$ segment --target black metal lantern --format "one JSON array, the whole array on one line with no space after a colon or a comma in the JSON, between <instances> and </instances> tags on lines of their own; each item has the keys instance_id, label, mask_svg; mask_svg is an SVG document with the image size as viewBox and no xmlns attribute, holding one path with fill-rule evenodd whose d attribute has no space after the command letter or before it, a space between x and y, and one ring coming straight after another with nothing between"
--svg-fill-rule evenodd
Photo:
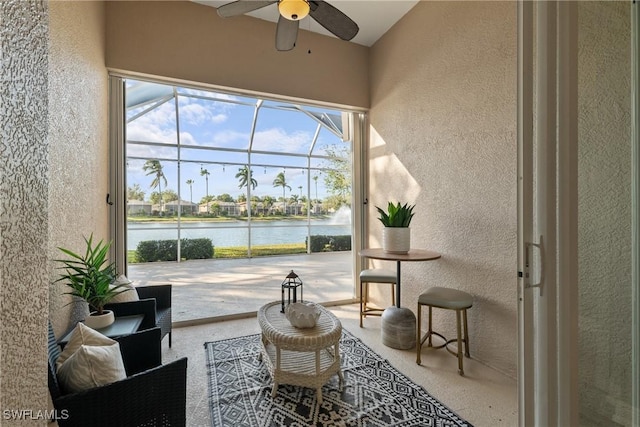
<instances>
[{"instance_id":1,"label":"black metal lantern","mask_svg":"<svg viewBox=\"0 0 640 427\"><path fill-rule=\"evenodd\" d=\"M303 297L303 289L302 287L303 283L295 272L292 270L285 278L281 285L282 298L282 308L281 312L284 313L285 311L285 288L288 292L287 305L291 304L291 294L293 289L293 303L297 302L297 288L300 287L300 300L302 303Z\"/></svg>"}]
</instances>

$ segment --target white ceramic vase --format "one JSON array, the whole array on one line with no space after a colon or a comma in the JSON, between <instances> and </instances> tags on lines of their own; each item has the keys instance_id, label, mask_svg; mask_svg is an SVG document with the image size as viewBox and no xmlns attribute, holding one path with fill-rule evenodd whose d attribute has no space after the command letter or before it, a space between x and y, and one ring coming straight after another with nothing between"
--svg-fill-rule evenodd
<instances>
[{"instance_id":1,"label":"white ceramic vase","mask_svg":"<svg viewBox=\"0 0 640 427\"><path fill-rule=\"evenodd\" d=\"M105 310L102 315L97 315L96 312L91 312L91 314L85 318L84 323L87 326L93 329L100 329L109 326L114 323L115 319L113 311L109 310Z\"/></svg>"},{"instance_id":2,"label":"white ceramic vase","mask_svg":"<svg viewBox=\"0 0 640 427\"><path fill-rule=\"evenodd\" d=\"M294 327L299 328L313 328L315 325L321 313L313 303L302 303L296 302L288 305L285 310L285 316Z\"/></svg>"},{"instance_id":3,"label":"white ceramic vase","mask_svg":"<svg viewBox=\"0 0 640 427\"><path fill-rule=\"evenodd\" d=\"M382 245L384 252L396 254L405 254L409 252L410 248L410 227L384 227L382 234Z\"/></svg>"}]
</instances>

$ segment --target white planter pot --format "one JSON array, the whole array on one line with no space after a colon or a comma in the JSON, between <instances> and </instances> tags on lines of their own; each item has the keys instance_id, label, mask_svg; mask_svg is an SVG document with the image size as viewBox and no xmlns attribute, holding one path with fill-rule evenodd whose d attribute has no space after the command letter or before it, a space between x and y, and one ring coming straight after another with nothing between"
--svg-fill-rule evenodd
<instances>
[{"instance_id":1,"label":"white planter pot","mask_svg":"<svg viewBox=\"0 0 640 427\"><path fill-rule=\"evenodd\" d=\"M99 329L104 328L113 324L115 320L114 313L109 310L105 310L102 315L98 315L93 312L85 318L84 323L87 326L93 329Z\"/></svg>"},{"instance_id":2,"label":"white planter pot","mask_svg":"<svg viewBox=\"0 0 640 427\"><path fill-rule=\"evenodd\" d=\"M285 316L294 327L299 328L313 328L315 325L321 313L314 303L304 303L296 302L288 305L285 310Z\"/></svg>"},{"instance_id":3,"label":"white planter pot","mask_svg":"<svg viewBox=\"0 0 640 427\"><path fill-rule=\"evenodd\" d=\"M410 248L410 227L384 227L382 234L382 245L384 252L398 254L405 254L409 252Z\"/></svg>"}]
</instances>

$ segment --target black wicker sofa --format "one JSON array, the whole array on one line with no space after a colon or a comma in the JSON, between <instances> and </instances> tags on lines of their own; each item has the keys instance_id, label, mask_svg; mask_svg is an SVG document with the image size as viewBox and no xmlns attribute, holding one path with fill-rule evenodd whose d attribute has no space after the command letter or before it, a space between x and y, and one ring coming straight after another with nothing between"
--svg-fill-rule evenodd
<instances>
[{"instance_id":1,"label":"black wicker sofa","mask_svg":"<svg viewBox=\"0 0 640 427\"><path fill-rule=\"evenodd\" d=\"M117 426L122 427L147 426L186 426L186 390L187 358L182 358L164 365L161 364L161 329L157 327L115 339L118 341L127 378L105 385L74 393L64 393L56 376L56 363L61 351L51 326L49 324L48 347L48 383L57 422L60 427L76 426L81 427Z\"/></svg>"}]
</instances>

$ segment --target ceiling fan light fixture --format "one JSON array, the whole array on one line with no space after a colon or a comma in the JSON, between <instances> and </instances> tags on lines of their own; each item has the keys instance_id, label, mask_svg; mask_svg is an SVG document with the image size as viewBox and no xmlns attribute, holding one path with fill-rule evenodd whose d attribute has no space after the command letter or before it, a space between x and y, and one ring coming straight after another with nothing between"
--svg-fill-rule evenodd
<instances>
[{"instance_id":1,"label":"ceiling fan light fixture","mask_svg":"<svg viewBox=\"0 0 640 427\"><path fill-rule=\"evenodd\" d=\"M289 20L294 21L301 20L309 14L310 8L309 3L305 0L280 0L278 4L278 8L281 15L285 18Z\"/></svg>"}]
</instances>

